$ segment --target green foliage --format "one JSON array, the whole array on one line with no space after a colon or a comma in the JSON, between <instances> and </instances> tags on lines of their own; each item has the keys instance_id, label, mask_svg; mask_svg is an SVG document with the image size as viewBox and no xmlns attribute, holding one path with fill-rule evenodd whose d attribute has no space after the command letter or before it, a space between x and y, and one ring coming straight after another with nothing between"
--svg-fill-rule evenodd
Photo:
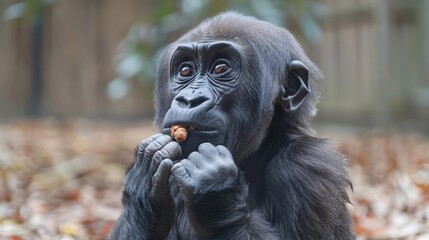
<instances>
[{"instance_id":1,"label":"green foliage","mask_svg":"<svg viewBox=\"0 0 429 240\"><path fill-rule=\"evenodd\" d=\"M12 20L27 17L31 17L29 18L34 19L41 18L43 14L43 8L46 6L51 4L55 2L57 0L22 0L8 6L4 11L2 16L4 20Z\"/></svg>"}]
</instances>

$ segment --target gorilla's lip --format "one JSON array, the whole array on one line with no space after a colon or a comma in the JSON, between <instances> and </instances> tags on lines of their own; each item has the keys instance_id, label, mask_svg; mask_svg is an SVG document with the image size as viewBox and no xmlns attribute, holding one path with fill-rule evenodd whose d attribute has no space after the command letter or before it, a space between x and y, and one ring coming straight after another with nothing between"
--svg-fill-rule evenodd
<instances>
[{"instance_id":1,"label":"gorilla's lip","mask_svg":"<svg viewBox=\"0 0 429 240\"><path fill-rule=\"evenodd\" d=\"M218 130L213 128L208 127L203 125L189 122L176 122L174 123L169 123L164 125L164 128L162 132L165 134L170 134L171 128L173 125L177 125L185 127L187 130L188 131L195 132L199 132L209 134L214 134L218 132Z\"/></svg>"}]
</instances>

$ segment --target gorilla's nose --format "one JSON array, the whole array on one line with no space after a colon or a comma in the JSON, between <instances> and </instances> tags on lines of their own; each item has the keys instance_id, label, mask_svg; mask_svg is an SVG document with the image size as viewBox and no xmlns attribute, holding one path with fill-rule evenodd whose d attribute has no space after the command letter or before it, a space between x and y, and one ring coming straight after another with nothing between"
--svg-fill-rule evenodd
<instances>
[{"instance_id":1,"label":"gorilla's nose","mask_svg":"<svg viewBox=\"0 0 429 240\"><path fill-rule=\"evenodd\" d=\"M174 98L173 105L177 105L175 106L182 109L195 110L206 110L213 106L214 102L214 100L213 96L209 90L205 89L186 89L188 90L183 90Z\"/></svg>"}]
</instances>

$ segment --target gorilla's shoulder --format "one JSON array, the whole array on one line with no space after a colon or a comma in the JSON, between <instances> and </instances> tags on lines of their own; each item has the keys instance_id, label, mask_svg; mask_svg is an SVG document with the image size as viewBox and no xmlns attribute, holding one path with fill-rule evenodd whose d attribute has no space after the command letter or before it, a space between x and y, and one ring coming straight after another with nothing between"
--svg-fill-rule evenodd
<instances>
[{"instance_id":1,"label":"gorilla's shoulder","mask_svg":"<svg viewBox=\"0 0 429 240\"><path fill-rule=\"evenodd\" d=\"M347 160L336 148L332 141L328 139L315 137L311 136L303 135L294 138L283 151L268 163L267 168L267 172L280 172L277 174L266 175L268 179L274 177L279 184L292 181L293 182L297 181L303 183L301 186L305 186L309 183L320 183L325 182L333 187L339 185L345 188L350 187L350 181L346 170Z\"/></svg>"}]
</instances>

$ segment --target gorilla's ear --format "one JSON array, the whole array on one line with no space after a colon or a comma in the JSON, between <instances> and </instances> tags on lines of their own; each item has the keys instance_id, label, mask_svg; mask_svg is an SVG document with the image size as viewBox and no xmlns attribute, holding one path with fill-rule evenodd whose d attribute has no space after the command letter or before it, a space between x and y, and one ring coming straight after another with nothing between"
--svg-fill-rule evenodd
<instances>
[{"instance_id":1,"label":"gorilla's ear","mask_svg":"<svg viewBox=\"0 0 429 240\"><path fill-rule=\"evenodd\" d=\"M282 91L282 97L281 102L284 110L288 112L294 111L302 105L302 104L309 95L311 91L308 81L309 72L307 67L301 62L297 60L293 60L288 64L287 68L286 79Z\"/></svg>"}]
</instances>

